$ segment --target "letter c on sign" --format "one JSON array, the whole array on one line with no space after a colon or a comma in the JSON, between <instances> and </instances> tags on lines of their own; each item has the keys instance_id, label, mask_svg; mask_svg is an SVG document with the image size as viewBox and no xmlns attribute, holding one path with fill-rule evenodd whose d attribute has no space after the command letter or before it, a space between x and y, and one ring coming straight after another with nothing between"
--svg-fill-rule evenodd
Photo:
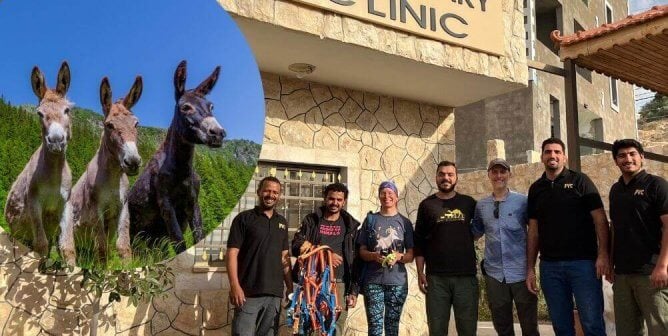
<instances>
[{"instance_id":1,"label":"letter c on sign","mask_svg":"<svg viewBox=\"0 0 668 336\"><path fill-rule=\"evenodd\" d=\"M440 24L443 30L448 34L456 38L464 38L469 35L466 33L457 33L448 28L447 23L447 19L452 18L457 20L464 25L468 25L468 24L465 19L462 18L462 17L452 13L446 13L440 17Z\"/></svg>"},{"instance_id":2,"label":"letter c on sign","mask_svg":"<svg viewBox=\"0 0 668 336\"><path fill-rule=\"evenodd\" d=\"M351 6L355 4L355 1L353 0L330 0L330 1L339 5L346 6Z\"/></svg>"}]
</instances>

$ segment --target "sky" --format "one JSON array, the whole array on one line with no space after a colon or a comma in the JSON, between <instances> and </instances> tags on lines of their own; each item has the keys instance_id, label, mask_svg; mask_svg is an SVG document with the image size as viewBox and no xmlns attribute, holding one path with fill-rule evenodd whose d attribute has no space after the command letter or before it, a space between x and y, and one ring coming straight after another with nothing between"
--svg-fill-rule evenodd
<instances>
[{"instance_id":1,"label":"sky","mask_svg":"<svg viewBox=\"0 0 668 336\"><path fill-rule=\"evenodd\" d=\"M668 0L629 0L630 9L630 13L632 14L637 12L649 10L652 7L658 5L664 5L668 4Z\"/></svg>"},{"instance_id":2,"label":"sky","mask_svg":"<svg viewBox=\"0 0 668 336\"><path fill-rule=\"evenodd\" d=\"M183 58L188 61L186 89L194 88L211 73L217 65L221 65L222 71L216 86L207 98L215 105L214 114L225 129L229 139L247 139L261 144L264 125L264 100L260 76L254 57L242 34L225 10L214 0L172 0L150 1L124 0L102 1L78 0L41 1L35 0L0 0L0 95L14 105L37 104L37 99L31 89L30 76L33 66L37 65L44 73L48 86L53 89L61 62L66 59L70 65L72 81L67 96L79 107L88 108L100 113L99 87L102 77L109 76L114 100L126 96L137 74L143 76L143 96L132 109L142 125L167 128L171 121L175 105L173 81L174 69Z\"/></svg>"}]
</instances>

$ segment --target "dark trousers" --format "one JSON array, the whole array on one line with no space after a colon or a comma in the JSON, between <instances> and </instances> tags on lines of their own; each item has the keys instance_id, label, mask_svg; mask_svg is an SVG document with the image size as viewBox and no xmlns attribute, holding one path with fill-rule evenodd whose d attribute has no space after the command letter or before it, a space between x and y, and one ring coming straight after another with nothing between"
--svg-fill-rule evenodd
<instances>
[{"instance_id":1,"label":"dark trousers","mask_svg":"<svg viewBox=\"0 0 668 336\"><path fill-rule=\"evenodd\" d=\"M614 299L615 320L617 335L639 336L646 335L653 336L668 335L668 288L657 289L652 286L648 275L634 274L617 274L613 285Z\"/></svg>"},{"instance_id":2,"label":"dark trousers","mask_svg":"<svg viewBox=\"0 0 668 336\"><path fill-rule=\"evenodd\" d=\"M478 281L476 276L451 276L428 274L427 279L428 284L426 298L426 308L429 332L430 335L447 335L451 307L454 311L457 334L460 336L475 336L477 328L479 292L478 285Z\"/></svg>"},{"instance_id":3,"label":"dark trousers","mask_svg":"<svg viewBox=\"0 0 668 336\"><path fill-rule=\"evenodd\" d=\"M501 282L489 276L485 276L486 285L489 307L492 314L492 318L494 327L499 336L515 336L513 321L513 303L514 301L523 336L535 336L539 335L537 321L537 296L529 292L524 281L513 283L509 283Z\"/></svg>"},{"instance_id":4,"label":"dark trousers","mask_svg":"<svg viewBox=\"0 0 668 336\"><path fill-rule=\"evenodd\" d=\"M245 303L240 307L234 308L234 317L232 323L232 335L237 336L273 336L278 334L278 325L280 316L281 304L282 299L280 297L268 296L262 296L260 297L247 297Z\"/></svg>"}]
</instances>

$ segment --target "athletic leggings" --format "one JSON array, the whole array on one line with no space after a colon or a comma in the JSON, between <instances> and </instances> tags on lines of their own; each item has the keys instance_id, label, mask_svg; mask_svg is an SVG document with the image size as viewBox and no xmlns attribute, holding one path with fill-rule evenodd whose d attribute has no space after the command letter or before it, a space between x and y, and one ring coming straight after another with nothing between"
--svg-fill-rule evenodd
<instances>
[{"instance_id":1,"label":"athletic leggings","mask_svg":"<svg viewBox=\"0 0 668 336\"><path fill-rule=\"evenodd\" d=\"M397 336L399 333L399 325L401 312L407 296L408 290L407 285L389 285L367 284L363 290L368 327L368 336L382 336L385 329L385 336Z\"/></svg>"}]
</instances>

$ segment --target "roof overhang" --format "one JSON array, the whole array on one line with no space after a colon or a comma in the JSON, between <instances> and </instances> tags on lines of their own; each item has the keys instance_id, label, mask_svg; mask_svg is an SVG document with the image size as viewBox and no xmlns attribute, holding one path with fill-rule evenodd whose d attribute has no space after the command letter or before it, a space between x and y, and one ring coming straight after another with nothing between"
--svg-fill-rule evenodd
<instances>
[{"instance_id":1,"label":"roof overhang","mask_svg":"<svg viewBox=\"0 0 668 336\"><path fill-rule=\"evenodd\" d=\"M552 38L559 48L559 54L562 61L570 59L579 66L627 82L664 94L668 94L668 5L664 6L657 6L648 11L630 16L614 23L571 35L561 37L559 31L552 32Z\"/></svg>"},{"instance_id":2,"label":"roof overhang","mask_svg":"<svg viewBox=\"0 0 668 336\"><path fill-rule=\"evenodd\" d=\"M408 58L353 44L326 38L235 15L233 15L254 53L259 67L263 71L288 76L296 76L287 67L293 63L307 63L316 66L316 70L304 79L329 85L375 93L443 106L457 107L522 88L522 84L488 76L421 62Z\"/></svg>"}]
</instances>

